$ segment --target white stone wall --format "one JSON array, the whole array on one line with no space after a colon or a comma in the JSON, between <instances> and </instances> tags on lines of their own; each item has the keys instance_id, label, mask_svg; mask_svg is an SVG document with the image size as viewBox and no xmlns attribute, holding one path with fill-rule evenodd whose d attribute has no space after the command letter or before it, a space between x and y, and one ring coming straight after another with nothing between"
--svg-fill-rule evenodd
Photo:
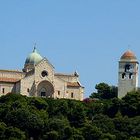
<instances>
[{"instance_id":1,"label":"white stone wall","mask_svg":"<svg viewBox=\"0 0 140 140\"><path fill-rule=\"evenodd\" d=\"M72 88L67 88L66 95L67 97L65 98L78 100L83 100L83 98L82 94L83 94L81 90L81 88L77 87L70 87ZM73 98L72 96L73 93Z\"/></svg>"},{"instance_id":2,"label":"white stone wall","mask_svg":"<svg viewBox=\"0 0 140 140\"><path fill-rule=\"evenodd\" d=\"M63 75L55 74L55 77L57 77L65 81L70 82L77 82L78 81L78 77L73 75L65 75L61 74Z\"/></svg>"},{"instance_id":3,"label":"white stone wall","mask_svg":"<svg viewBox=\"0 0 140 140\"><path fill-rule=\"evenodd\" d=\"M55 76L54 83L55 93L54 94L54 98L65 98L66 84L66 82L65 81L60 79L56 77Z\"/></svg>"},{"instance_id":4,"label":"white stone wall","mask_svg":"<svg viewBox=\"0 0 140 140\"><path fill-rule=\"evenodd\" d=\"M16 83L8 82L4 81L6 82L1 82L0 85L0 93L1 95L9 93L13 93L11 92L16 93L20 90L18 90L19 86L18 83L16 87ZM24 73L17 71L4 70L0 70L0 78L6 78L21 79L23 76L24 78ZM4 94L3 92L4 89Z\"/></svg>"},{"instance_id":5,"label":"white stone wall","mask_svg":"<svg viewBox=\"0 0 140 140\"><path fill-rule=\"evenodd\" d=\"M0 83L0 97L2 95L6 95L8 93L14 93L15 91L15 85L11 83ZM4 94L3 92L4 89Z\"/></svg>"},{"instance_id":6,"label":"white stone wall","mask_svg":"<svg viewBox=\"0 0 140 140\"><path fill-rule=\"evenodd\" d=\"M71 83L75 82L79 82L78 77L71 75L65 75L67 76L63 75L57 75L56 73L55 78L55 90L56 90L55 94L57 98L63 98L72 99L79 100L83 100L84 89L83 88L79 86L80 87L69 87L68 89L67 85L67 82L71 82ZM58 94L59 90L61 94L58 96ZM73 98L72 96L73 93Z\"/></svg>"},{"instance_id":7,"label":"white stone wall","mask_svg":"<svg viewBox=\"0 0 140 140\"><path fill-rule=\"evenodd\" d=\"M34 95L34 78L35 80L34 74L26 76L22 79L21 78L20 85L20 93L23 95L29 96ZM29 88L29 92L28 90Z\"/></svg>"},{"instance_id":8,"label":"white stone wall","mask_svg":"<svg viewBox=\"0 0 140 140\"><path fill-rule=\"evenodd\" d=\"M41 81L46 80L53 84L54 80L54 70L52 66L48 63L47 62L46 60L42 60L35 68L35 80L36 84L39 84ZM44 70L48 72L48 76L42 77L41 73L43 72L41 71L45 71Z\"/></svg>"},{"instance_id":9,"label":"white stone wall","mask_svg":"<svg viewBox=\"0 0 140 140\"><path fill-rule=\"evenodd\" d=\"M132 91L133 90L137 89L138 85L138 63L136 62L130 62L132 61L128 62L130 61L124 62L120 61L119 63L119 67L118 80L118 97L120 98L124 97L127 93L128 92ZM131 64L132 68L130 71L133 75L131 79L129 77L129 72L125 72L125 65L127 64ZM126 77L124 78L122 78L122 74L125 73L126 75Z\"/></svg>"}]
</instances>

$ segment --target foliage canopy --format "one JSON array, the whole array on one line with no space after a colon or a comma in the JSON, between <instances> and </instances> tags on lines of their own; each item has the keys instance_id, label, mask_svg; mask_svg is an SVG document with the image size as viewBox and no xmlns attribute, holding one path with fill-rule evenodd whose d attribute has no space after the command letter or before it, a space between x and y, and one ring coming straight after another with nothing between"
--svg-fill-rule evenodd
<instances>
[{"instance_id":1,"label":"foliage canopy","mask_svg":"<svg viewBox=\"0 0 140 140\"><path fill-rule=\"evenodd\" d=\"M0 97L0 140L26 140L30 139L39 140L94 140L136 140L140 139L140 91L128 93L124 98L120 99L117 98L113 98L97 100L92 100L88 102L63 99L56 99L33 97L28 97L20 95L14 94L10 94ZM106 92L108 90L104 90L104 84L96 86L100 93ZM110 87L106 85L106 87L110 92Z\"/></svg>"}]
</instances>

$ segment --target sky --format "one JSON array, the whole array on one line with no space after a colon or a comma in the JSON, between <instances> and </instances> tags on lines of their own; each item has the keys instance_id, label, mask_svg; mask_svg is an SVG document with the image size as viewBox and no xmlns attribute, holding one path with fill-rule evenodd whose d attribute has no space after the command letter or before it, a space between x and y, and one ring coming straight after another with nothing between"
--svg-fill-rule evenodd
<instances>
[{"instance_id":1,"label":"sky","mask_svg":"<svg viewBox=\"0 0 140 140\"><path fill-rule=\"evenodd\" d=\"M54 66L56 72L69 73L73 73L76 69L80 76L80 82L85 88L85 97L88 97L95 89L95 85L102 82L108 83L110 85L117 85L118 81L118 61L123 53L128 50L132 50L136 55L139 61L140 59L140 7L140 0L23 0L0 0L0 69L22 69L26 58L33 49L35 42L37 45L37 49L40 54L48 59Z\"/></svg>"}]
</instances>

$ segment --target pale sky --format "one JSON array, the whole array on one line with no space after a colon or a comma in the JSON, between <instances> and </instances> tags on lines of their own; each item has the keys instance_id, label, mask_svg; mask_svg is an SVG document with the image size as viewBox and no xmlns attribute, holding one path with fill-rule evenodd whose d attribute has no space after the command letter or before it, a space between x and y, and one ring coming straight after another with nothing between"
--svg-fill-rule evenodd
<instances>
[{"instance_id":1,"label":"pale sky","mask_svg":"<svg viewBox=\"0 0 140 140\"><path fill-rule=\"evenodd\" d=\"M22 69L26 58L32 50L35 42L37 45L37 49L40 54L48 59L54 66L56 72L73 73L76 69L80 75L80 80L85 89L85 97L88 97L94 90L95 85L101 82L105 82L112 85L117 85L118 81L118 61L124 52L129 49L134 52L140 61L140 0L0 0L0 53L0 69Z\"/></svg>"}]
</instances>

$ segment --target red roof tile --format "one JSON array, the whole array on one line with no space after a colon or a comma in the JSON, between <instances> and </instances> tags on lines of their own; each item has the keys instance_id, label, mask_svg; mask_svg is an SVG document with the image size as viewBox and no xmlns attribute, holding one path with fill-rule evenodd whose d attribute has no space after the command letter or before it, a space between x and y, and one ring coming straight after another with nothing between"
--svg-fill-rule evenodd
<instances>
[{"instance_id":1,"label":"red roof tile","mask_svg":"<svg viewBox=\"0 0 140 140\"><path fill-rule=\"evenodd\" d=\"M77 82L68 82L67 85L67 87L81 87L81 85Z\"/></svg>"},{"instance_id":2,"label":"red roof tile","mask_svg":"<svg viewBox=\"0 0 140 140\"><path fill-rule=\"evenodd\" d=\"M128 50L130 51L126 51L121 57L121 59L137 59L135 55L132 51Z\"/></svg>"},{"instance_id":3,"label":"red roof tile","mask_svg":"<svg viewBox=\"0 0 140 140\"><path fill-rule=\"evenodd\" d=\"M0 82L3 82L14 83L18 82L20 79L11 78L1 77L0 78Z\"/></svg>"},{"instance_id":4,"label":"red roof tile","mask_svg":"<svg viewBox=\"0 0 140 140\"><path fill-rule=\"evenodd\" d=\"M0 72L13 72L20 73L24 73L22 71L18 70L8 70L0 69Z\"/></svg>"}]
</instances>

